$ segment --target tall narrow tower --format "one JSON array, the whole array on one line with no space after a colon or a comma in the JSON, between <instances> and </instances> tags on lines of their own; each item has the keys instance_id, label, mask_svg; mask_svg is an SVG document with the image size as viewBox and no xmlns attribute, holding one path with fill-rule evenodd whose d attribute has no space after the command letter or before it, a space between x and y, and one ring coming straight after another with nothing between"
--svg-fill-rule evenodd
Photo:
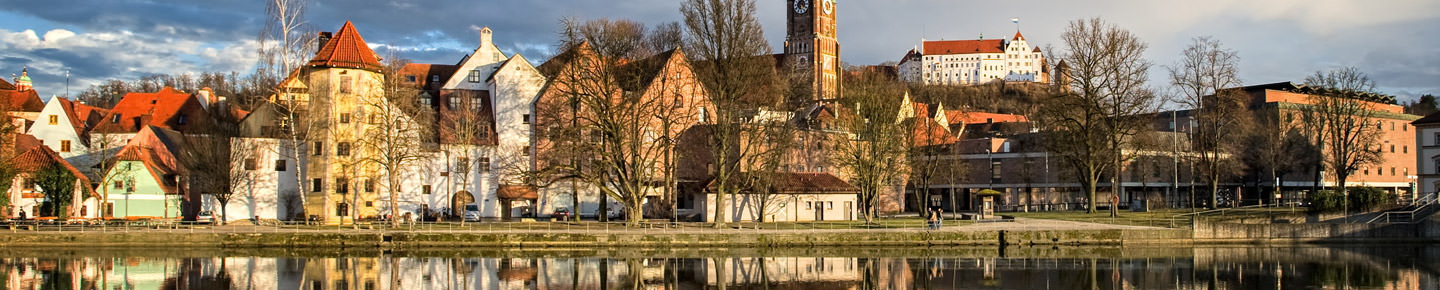
<instances>
[{"instance_id":1,"label":"tall narrow tower","mask_svg":"<svg viewBox=\"0 0 1440 290\"><path fill-rule=\"evenodd\" d=\"M794 68L810 76L812 92L811 100L831 100L839 97L841 71L839 43L836 36L836 0L787 0L787 36L785 44L785 59L790 62Z\"/></svg>"}]
</instances>

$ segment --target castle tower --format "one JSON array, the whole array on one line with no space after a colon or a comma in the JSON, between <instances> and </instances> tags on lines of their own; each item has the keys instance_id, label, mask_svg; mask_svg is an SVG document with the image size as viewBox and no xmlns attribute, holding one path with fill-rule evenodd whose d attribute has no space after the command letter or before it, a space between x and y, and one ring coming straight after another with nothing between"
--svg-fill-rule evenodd
<instances>
[{"instance_id":1,"label":"castle tower","mask_svg":"<svg viewBox=\"0 0 1440 290\"><path fill-rule=\"evenodd\" d=\"M836 34L836 0L787 0L787 36L785 44L785 59L793 64L797 70L801 70L810 75L812 92L811 100L828 100L838 98L840 90L840 79L842 70L840 60L840 49Z\"/></svg>"}]
</instances>

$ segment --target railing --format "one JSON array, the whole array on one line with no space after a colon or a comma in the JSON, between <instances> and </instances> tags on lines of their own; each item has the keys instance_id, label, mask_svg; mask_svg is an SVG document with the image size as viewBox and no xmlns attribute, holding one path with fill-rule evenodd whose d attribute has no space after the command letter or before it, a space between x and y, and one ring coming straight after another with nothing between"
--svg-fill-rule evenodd
<instances>
[{"instance_id":1,"label":"railing","mask_svg":"<svg viewBox=\"0 0 1440 290\"><path fill-rule=\"evenodd\" d=\"M1428 215L1434 211L1436 207L1436 193L1431 193L1412 201L1409 210L1401 210L1389 211L1382 213L1364 223L1414 223L1418 222L1416 218Z\"/></svg>"}]
</instances>

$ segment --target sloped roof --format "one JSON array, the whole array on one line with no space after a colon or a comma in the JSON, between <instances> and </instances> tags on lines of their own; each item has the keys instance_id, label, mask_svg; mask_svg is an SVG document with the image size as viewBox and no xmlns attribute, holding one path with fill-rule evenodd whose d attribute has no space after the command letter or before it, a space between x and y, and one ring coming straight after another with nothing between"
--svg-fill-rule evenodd
<instances>
[{"instance_id":1,"label":"sloped roof","mask_svg":"<svg viewBox=\"0 0 1440 290\"><path fill-rule=\"evenodd\" d=\"M518 199L533 200L538 199L538 194L536 188L530 186L516 185L500 185L497 191L497 197L501 199L514 200Z\"/></svg>"},{"instance_id":2,"label":"sloped roof","mask_svg":"<svg viewBox=\"0 0 1440 290\"><path fill-rule=\"evenodd\" d=\"M40 98L35 90L18 91L16 90L0 90L0 97L7 101L10 109L25 112L38 112L43 110L45 103Z\"/></svg>"},{"instance_id":3,"label":"sloped roof","mask_svg":"<svg viewBox=\"0 0 1440 290\"><path fill-rule=\"evenodd\" d=\"M366 43L350 21L346 22L307 64L313 67L327 67L356 68L380 72L383 68L378 56Z\"/></svg>"},{"instance_id":4,"label":"sloped roof","mask_svg":"<svg viewBox=\"0 0 1440 290\"><path fill-rule=\"evenodd\" d=\"M1024 40L1024 38L1020 31L1017 30L1017 31L1013 37L1012 36L1012 40Z\"/></svg>"},{"instance_id":5,"label":"sloped roof","mask_svg":"<svg viewBox=\"0 0 1440 290\"><path fill-rule=\"evenodd\" d=\"M1415 125L1423 125L1436 124L1440 124L1440 112L1436 112L1438 113L1433 113L1411 122L1410 124Z\"/></svg>"},{"instance_id":6,"label":"sloped roof","mask_svg":"<svg viewBox=\"0 0 1440 290\"><path fill-rule=\"evenodd\" d=\"M583 42L579 44L569 47L559 54L552 57L537 67L541 74L548 78L552 79L561 72L561 71L568 63L576 58L583 53L589 54L590 46L589 42Z\"/></svg>"},{"instance_id":7,"label":"sloped roof","mask_svg":"<svg viewBox=\"0 0 1440 290\"><path fill-rule=\"evenodd\" d=\"M167 165L161 161L156 150L136 145L126 145L116 156L117 160L124 161L139 161L144 165L145 169L162 187L165 192L170 193L178 192L176 186L171 184L166 183L164 177L173 174L178 174L177 170Z\"/></svg>"},{"instance_id":8,"label":"sloped roof","mask_svg":"<svg viewBox=\"0 0 1440 290\"><path fill-rule=\"evenodd\" d=\"M86 192L94 196L94 190L89 186L90 182L84 173L68 162L47 146L34 146L22 152L12 159L16 167L23 172L37 172L47 166L54 164L59 164L72 173L76 178L76 182L86 189Z\"/></svg>"},{"instance_id":9,"label":"sloped roof","mask_svg":"<svg viewBox=\"0 0 1440 290\"><path fill-rule=\"evenodd\" d=\"M664 71L671 59L679 54L677 49L672 49L637 61L633 61L624 65L619 68L620 72L617 76L617 80L622 88L627 91L641 91L649 87L650 84L660 77L660 72Z\"/></svg>"},{"instance_id":10,"label":"sloped roof","mask_svg":"<svg viewBox=\"0 0 1440 290\"><path fill-rule=\"evenodd\" d=\"M77 136L83 136L87 127L86 119L81 118L77 112L75 103L65 98L56 97L51 99L54 101L58 101L60 106L66 117L70 122Z\"/></svg>"},{"instance_id":11,"label":"sloped roof","mask_svg":"<svg viewBox=\"0 0 1440 290\"><path fill-rule=\"evenodd\" d=\"M184 128L171 128L173 124L177 126L197 123L203 120L204 109L197 100L190 95L170 87L166 87L154 93L130 93L125 95L95 128L96 131L108 133L137 132L145 125L150 125L179 130ZM179 124L177 119L172 125L171 119L182 114L189 116L186 124ZM140 120L139 124L133 121L137 118ZM115 116L119 116L118 123Z\"/></svg>"},{"instance_id":12,"label":"sloped roof","mask_svg":"<svg viewBox=\"0 0 1440 290\"><path fill-rule=\"evenodd\" d=\"M3 79L0 79L0 90L15 90L17 89L14 85Z\"/></svg>"},{"instance_id":13,"label":"sloped roof","mask_svg":"<svg viewBox=\"0 0 1440 290\"><path fill-rule=\"evenodd\" d=\"M459 68L457 65L431 64L409 63L401 68L399 74L402 77L414 76L418 79L411 85L416 85L422 89L431 90L437 89L452 77ZM440 80L436 81L431 79L431 75L438 75Z\"/></svg>"},{"instance_id":14,"label":"sloped roof","mask_svg":"<svg viewBox=\"0 0 1440 290\"><path fill-rule=\"evenodd\" d=\"M925 55L967 54L974 53L1004 53L1004 40L1000 39L985 39L983 40L962 40L940 41L925 41L922 46Z\"/></svg>"},{"instance_id":15,"label":"sloped roof","mask_svg":"<svg viewBox=\"0 0 1440 290\"><path fill-rule=\"evenodd\" d=\"M910 120L910 122L914 122L912 128L913 131L911 136L912 146L917 147L921 147L956 143L959 140L956 134L951 134L950 130L933 119L918 117Z\"/></svg>"}]
</instances>

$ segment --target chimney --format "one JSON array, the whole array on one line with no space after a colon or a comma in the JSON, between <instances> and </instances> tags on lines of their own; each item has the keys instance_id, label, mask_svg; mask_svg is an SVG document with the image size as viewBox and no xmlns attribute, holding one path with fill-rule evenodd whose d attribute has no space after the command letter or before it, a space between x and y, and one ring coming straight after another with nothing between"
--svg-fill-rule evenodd
<instances>
[{"instance_id":1,"label":"chimney","mask_svg":"<svg viewBox=\"0 0 1440 290\"><path fill-rule=\"evenodd\" d=\"M318 44L316 50L317 54L325 46L332 37L332 32L319 32L317 42Z\"/></svg>"},{"instance_id":2,"label":"chimney","mask_svg":"<svg viewBox=\"0 0 1440 290\"><path fill-rule=\"evenodd\" d=\"M210 105L214 103L214 98L212 90L208 87L204 87L196 94L199 101L204 108L208 109Z\"/></svg>"},{"instance_id":3,"label":"chimney","mask_svg":"<svg viewBox=\"0 0 1440 290\"><path fill-rule=\"evenodd\" d=\"M492 44L493 39L492 37L493 31L488 27L484 27L480 30L481 48Z\"/></svg>"}]
</instances>

